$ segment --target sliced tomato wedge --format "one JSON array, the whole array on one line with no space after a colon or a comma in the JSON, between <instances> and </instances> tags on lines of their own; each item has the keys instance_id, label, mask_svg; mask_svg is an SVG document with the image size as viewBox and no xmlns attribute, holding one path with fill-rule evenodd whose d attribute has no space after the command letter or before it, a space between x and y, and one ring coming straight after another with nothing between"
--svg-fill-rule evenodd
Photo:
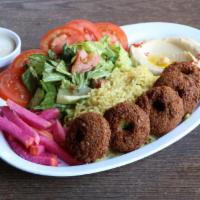
<instances>
[{"instance_id":1,"label":"sliced tomato wedge","mask_svg":"<svg viewBox=\"0 0 200 200\"><path fill-rule=\"evenodd\" d=\"M30 95L27 89L26 88L23 84L21 78L21 74L18 72L13 70L13 72L10 67L9 69L6 70L0 73L0 97L4 99L5 100L10 99L12 100L18 104L25 107L28 103L30 99Z\"/></svg>"},{"instance_id":2,"label":"sliced tomato wedge","mask_svg":"<svg viewBox=\"0 0 200 200\"><path fill-rule=\"evenodd\" d=\"M81 31L76 28L72 27L62 26L58 27L57 27L47 32L42 38L40 44L40 48L45 51L48 51L49 49L53 50L56 54L60 54L62 52L64 44L71 44L78 43L84 41L84 36Z\"/></svg>"},{"instance_id":3,"label":"sliced tomato wedge","mask_svg":"<svg viewBox=\"0 0 200 200\"><path fill-rule=\"evenodd\" d=\"M87 20L81 19L76 19L78 20L73 20L67 23L66 26L73 27L78 29L84 34L85 40L90 41L96 41L100 39L101 37L101 36L97 28L94 23L91 22Z\"/></svg>"},{"instance_id":4,"label":"sliced tomato wedge","mask_svg":"<svg viewBox=\"0 0 200 200\"><path fill-rule=\"evenodd\" d=\"M119 26L109 22L100 22L95 24L97 28L101 34L102 37L106 35L110 36L112 44L113 43L115 43L117 41L121 43L124 48L124 49L128 50L128 41L127 37L125 33Z\"/></svg>"},{"instance_id":5,"label":"sliced tomato wedge","mask_svg":"<svg viewBox=\"0 0 200 200\"><path fill-rule=\"evenodd\" d=\"M99 62L100 58L98 55L91 53L89 54L83 50L80 50L77 55L76 61L75 62L72 66L71 71L73 73L81 73L89 71L96 67L96 66Z\"/></svg>"},{"instance_id":6,"label":"sliced tomato wedge","mask_svg":"<svg viewBox=\"0 0 200 200\"><path fill-rule=\"evenodd\" d=\"M18 56L15 58L10 67L13 70L18 71L15 73L19 73L21 74L25 71L25 67L23 67L27 64L28 58L28 57L34 54L38 54L47 55L47 53L46 52L39 49L30 49L32 50L28 50L23 52Z\"/></svg>"}]
</instances>

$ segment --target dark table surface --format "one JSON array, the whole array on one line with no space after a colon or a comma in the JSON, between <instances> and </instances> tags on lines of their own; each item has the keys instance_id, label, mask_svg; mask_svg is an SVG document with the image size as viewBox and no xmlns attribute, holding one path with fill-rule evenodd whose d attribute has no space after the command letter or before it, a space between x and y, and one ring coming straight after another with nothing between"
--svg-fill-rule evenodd
<instances>
[{"instance_id":1,"label":"dark table surface","mask_svg":"<svg viewBox=\"0 0 200 200\"><path fill-rule=\"evenodd\" d=\"M22 172L0 161L0 200L9 199L67 199L71 200L76 199L129 199L156 200L160 199L175 200L189 200L200 199L200 126L183 139L164 150L148 158L126 166L105 172L80 177L66 178L52 178L33 175ZM83 18L90 19L94 21L111 21L120 25L133 23L155 21L163 21L187 24L195 27L200 28L200 0L96 0L66 0L0 0L0 26L10 28L17 32L21 36L24 50L38 47L39 39L44 32L55 26L60 25L72 19L79 18Z\"/></svg>"}]
</instances>

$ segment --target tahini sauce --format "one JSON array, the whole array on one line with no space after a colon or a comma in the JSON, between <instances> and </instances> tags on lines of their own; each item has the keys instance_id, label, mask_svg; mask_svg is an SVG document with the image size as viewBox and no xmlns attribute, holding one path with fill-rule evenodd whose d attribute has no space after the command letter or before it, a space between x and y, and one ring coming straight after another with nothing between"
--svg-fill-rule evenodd
<instances>
[{"instance_id":1,"label":"tahini sauce","mask_svg":"<svg viewBox=\"0 0 200 200\"><path fill-rule=\"evenodd\" d=\"M13 51L14 51L15 47L15 42L12 38L5 34L1 33L0 34L0 58L5 56L9 54Z\"/></svg>"}]
</instances>

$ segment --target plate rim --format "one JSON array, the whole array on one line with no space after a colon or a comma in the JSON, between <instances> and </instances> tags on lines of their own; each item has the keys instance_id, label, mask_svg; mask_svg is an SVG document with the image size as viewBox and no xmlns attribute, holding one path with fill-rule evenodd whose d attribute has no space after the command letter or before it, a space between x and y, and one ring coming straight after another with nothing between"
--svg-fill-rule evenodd
<instances>
[{"instance_id":1,"label":"plate rim","mask_svg":"<svg viewBox=\"0 0 200 200\"><path fill-rule=\"evenodd\" d=\"M33 163L25 160L20 157L13 152L9 147L7 142L2 134L0 134L0 143L4 142L3 145L0 145L0 149L6 148L0 152L0 158L10 165L16 168L26 172L38 175L56 177L62 177L79 176L83 175L96 173L109 170L129 164L140 160L162 150L178 141L186 135L188 134L200 124L200 106L198 106L196 110L192 113L190 117L180 124L174 129L165 135L161 137L155 141L140 148L136 150L113 158L94 163L81 165L80 166L54 167L45 166ZM196 28L185 25L173 23L163 22L146 22L144 23L130 24L122 26L122 30L130 29L134 27L144 26L148 26L161 25L177 26L182 28L191 29L191 31L195 31L200 32L200 30L196 29ZM0 98L0 105L4 105L1 103L3 102ZM7 148L8 152L4 152Z\"/></svg>"}]
</instances>

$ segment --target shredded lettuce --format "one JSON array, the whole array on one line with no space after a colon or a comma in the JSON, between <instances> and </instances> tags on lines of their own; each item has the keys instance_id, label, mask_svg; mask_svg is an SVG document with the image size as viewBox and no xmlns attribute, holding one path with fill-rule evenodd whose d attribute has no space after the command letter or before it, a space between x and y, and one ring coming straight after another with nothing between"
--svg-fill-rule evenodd
<instances>
[{"instance_id":1,"label":"shredded lettuce","mask_svg":"<svg viewBox=\"0 0 200 200\"><path fill-rule=\"evenodd\" d=\"M117 50L118 56L116 62L115 61L115 66L120 68L123 67L132 67L133 65L132 61L131 60L129 57L128 53L121 47L119 48L116 47L114 48L116 52Z\"/></svg>"},{"instance_id":2,"label":"shredded lettuce","mask_svg":"<svg viewBox=\"0 0 200 200\"><path fill-rule=\"evenodd\" d=\"M68 91L64 89L59 89L57 97L57 103L62 104L72 104L78 102L78 101L89 97L87 93L87 95L82 95L81 93L75 92L72 94Z\"/></svg>"},{"instance_id":3,"label":"shredded lettuce","mask_svg":"<svg viewBox=\"0 0 200 200\"><path fill-rule=\"evenodd\" d=\"M35 72L34 72L36 76L37 73L37 76L42 75L44 69L44 65L46 61L47 57L43 55L38 54L34 54L30 56L27 64L28 66L28 67L32 68Z\"/></svg>"},{"instance_id":4,"label":"shredded lettuce","mask_svg":"<svg viewBox=\"0 0 200 200\"><path fill-rule=\"evenodd\" d=\"M39 88L38 88L35 93L33 97L29 103L29 106L27 107L33 108L37 106L37 105L41 105L40 104L44 98L45 94L45 91L43 89Z\"/></svg>"},{"instance_id":5,"label":"shredded lettuce","mask_svg":"<svg viewBox=\"0 0 200 200\"><path fill-rule=\"evenodd\" d=\"M46 82L52 82L61 81L65 79L65 76L59 73L55 72L43 72L43 81Z\"/></svg>"},{"instance_id":6,"label":"shredded lettuce","mask_svg":"<svg viewBox=\"0 0 200 200\"><path fill-rule=\"evenodd\" d=\"M63 54L61 55L61 59L64 60L65 63L67 67L69 67L73 61L76 55L77 51L77 50L76 46L68 46L65 44L63 48Z\"/></svg>"},{"instance_id":7,"label":"shredded lettuce","mask_svg":"<svg viewBox=\"0 0 200 200\"><path fill-rule=\"evenodd\" d=\"M56 99L57 93L56 86L52 83L45 83L41 81L43 91L45 91L45 94L43 99L40 104L34 107L34 109L38 109L42 110L54 107L55 103L56 103Z\"/></svg>"},{"instance_id":8,"label":"shredded lettuce","mask_svg":"<svg viewBox=\"0 0 200 200\"><path fill-rule=\"evenodd\" d=\"M37 84L35 83L37 83L37 79L35 77L32 73L30 69L27 69L23 75L22 76L22 80L24 84L28 90L32 95L34 94L37 88Z\"/></svg>"}]
</instances>

